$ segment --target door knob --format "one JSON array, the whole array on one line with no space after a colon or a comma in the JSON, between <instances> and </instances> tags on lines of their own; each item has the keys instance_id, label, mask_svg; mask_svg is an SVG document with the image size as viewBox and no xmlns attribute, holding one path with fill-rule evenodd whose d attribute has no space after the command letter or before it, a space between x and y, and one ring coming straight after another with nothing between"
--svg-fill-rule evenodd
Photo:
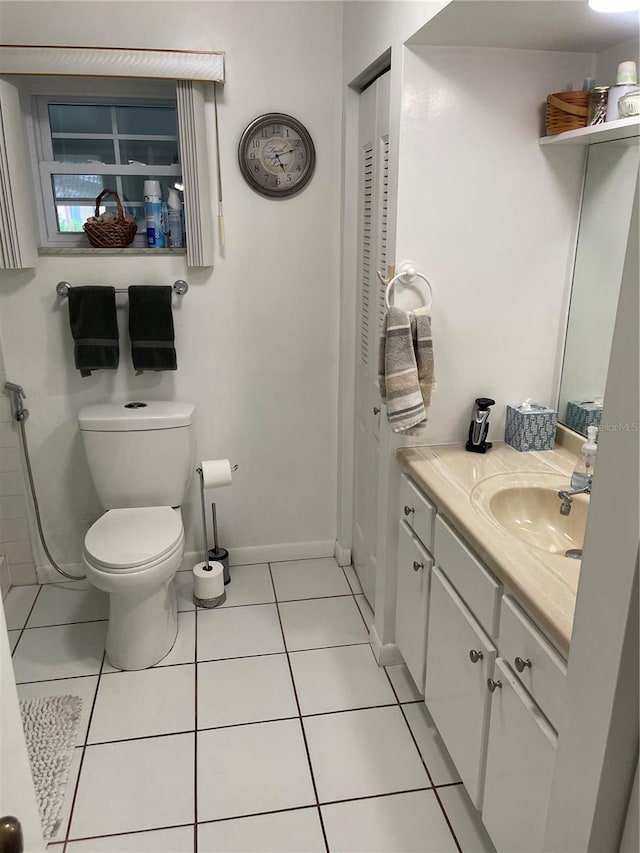
<instances>
[{"instance_id":1,"label":"door knob","mask_svg":"<svg viewBox=\"0 0 640 853\"><path fill-rule=\"evenodd\" d=\"M377 416L380 412L381 411L379 407L375 406L373 408L373 414Z\"/></svg>"},{"instance_id":2,"label":"door knob","mask_svg":"<svg viewBox=\"0 0 640 853\"><path fill-rule=\"evenodd\" d=\"M0 850L3 853L24 853L22 829L20 822L16 817L10 816L5 816L0 819Z\"/></svg>"},{"instance_id":3,"label":"door knob","mask_svg":"<svg viewBox=\"0 0 640 853\"><path fill-rule=\"evenodd\" d=\"M477 663L483 659L483 652L473 649L469 651L469 657L472 663Z\"/></svg>"},{"instance_id":4,"label":"door knob","mask_svg":"<svg viewBox=\"0 0 640 853\"><path fill-rule=\"evenodd\" d=\"M417 561L413 561L413 570L417 573L420 569L424 569L424 563L422 563Z\"/></svg>"},{"instance_id":5,"label":"door knob","mask_svg":"<svg viewBox=\"0 0 640 853\"><path fill-rule=\"evenodd\" d=\"M502 689L502 682L499 680L494 680L490 678L487 681L487 685L490 692L492 693L498 688Z\"/></svg>"},{"instance_id":6,"label":"door knob","mask_svg":"<svg viewBox=\"0 0 640 853\"><path fill-rule=\"evenodd\" d=\"M515 658L515 665L518 672L521 673L523 672L525 668L532 668L532 662L528 657L525 661L519 656Z\"/></svg>"}]
</instances>

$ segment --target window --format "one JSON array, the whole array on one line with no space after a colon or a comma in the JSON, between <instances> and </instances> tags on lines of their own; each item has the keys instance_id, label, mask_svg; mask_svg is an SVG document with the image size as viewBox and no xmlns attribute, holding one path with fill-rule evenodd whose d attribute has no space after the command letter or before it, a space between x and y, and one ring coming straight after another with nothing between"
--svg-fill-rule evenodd
<instances>
[{"instance_id":1,"label":"window","mask_svg":"<svg viewBox=\"0 0 640 853\"><path fill-rule=\"evenodd\" d=\"M96 197L106 188L115 189L121 198L125 213L135 217L139 228L133 246L146 246L143 188L145 179L159 180L166 200L169 188L182 184L176 106L175 101L152 99L41 96L34 97L33 114L41 203L41 241L44 246L57 247L87 246L82 224L94 213ZM108 196L104 200L106 210L116 211L115 201Z\"/></svg>"}]
</instances>

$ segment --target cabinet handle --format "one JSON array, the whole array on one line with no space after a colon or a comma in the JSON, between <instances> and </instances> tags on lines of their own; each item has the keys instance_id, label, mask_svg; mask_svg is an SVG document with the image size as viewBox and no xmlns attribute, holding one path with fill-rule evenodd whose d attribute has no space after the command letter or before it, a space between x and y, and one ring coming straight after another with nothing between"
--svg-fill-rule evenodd
<instances>
[{"instance_id":1,"label":"cabinet handle","mask_svg":"<svg viewBox=\"0 0 640 853\"><path fill-rule=\"evenodd\" d=\"M424 563L422 563L417 561L413 561L413 570L417 573L420 569L424 569Z\"/></svg>"},{"instance_id":2,"label":"cabinet handle","mask_svg":"<svg viewBox=\"0 0 640 853\"><path fill-rule=\"evenodd\" d=\"M519 656L515 658L515 665L518 672L521 673L523 672L525 668L532 668L532 661L528 658L524 660Z\"/></svg>"},{"instance_id":3,"label":"cabinet handle","mask_svg":"<svg viewBox=\"0 0 640 853\"><path fill-rule=\"evenodd\" d=\"M375 406L373 408L373 414L377 416L380 412L381 411L379 407Z\"/></svg>"},{"instance_id":4,"label":"cabinet handle","mask_svg":"<svg viewBox=\"0 0 640 853\"><path fill-rule=\"evenodd\" d=\"M494 680L490 678L487 681L487 685L490 692L492 693L498 688L502 689L502 682L499 680Z\"/></svg>"},{"instance_id":5,"label":"cabinet handle","mask_svg":"<svg viewBox=\"0 0 640 853\"><path fill-rule=\"evenodd\" d=\"M477 663L483 659L483 651L473 650L473 649L469 651L469 657L472 663Z\"/></svg>"},{"instance_id":6,"label":"cabinet handle","mask_svg":"<svg viewBox=\"0 0 640 853\"><path fill-rule=\"evenodd\" d=\"M404 512L405 516L408 516L415 512L415 508L406 505L405 507L404 505Z\"/></svg>"}]
</instances>

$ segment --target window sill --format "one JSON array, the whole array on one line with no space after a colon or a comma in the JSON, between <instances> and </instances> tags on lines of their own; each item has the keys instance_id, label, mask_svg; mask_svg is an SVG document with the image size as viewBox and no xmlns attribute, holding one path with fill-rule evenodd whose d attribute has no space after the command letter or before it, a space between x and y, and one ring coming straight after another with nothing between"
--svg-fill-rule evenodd
<instances>
[{"instance_id":1,"label":"window sill","mask_svg":"<svg viewBox=\"0 0 640 853\"><path fill-rule=\"evenodd\" d=\"M186 248L148 248L144 247L110 248L78 247L38 247L38 256L75 255L129 255L186 255Z\"/></svg>"}]
</instances>

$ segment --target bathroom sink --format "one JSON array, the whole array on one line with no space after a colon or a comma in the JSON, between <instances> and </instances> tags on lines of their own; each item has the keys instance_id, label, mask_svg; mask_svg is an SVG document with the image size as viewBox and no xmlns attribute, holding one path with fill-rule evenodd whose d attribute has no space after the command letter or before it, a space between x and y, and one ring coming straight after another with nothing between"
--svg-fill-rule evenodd
<instances>
[{"instance_id":1,"label":"bathroom sink","mask_svg":"<svg viewBox=\"0 0 640 853\"><path fill-rule=\"evenodd\" d=\"M571 513L566 516L560 514L561 502L557 494L560 489L570 488L568 478L553 474L528 474L496 475L488 478L477 485L472 492L472 503L477 510L489 516L490 520L512 536L529 545L548 553L569 556L567 552L575 551L582 552L590 499L585 494L572 497ZM572 555L579 559L582 553Z\"/></svg>"}]
</instances>

